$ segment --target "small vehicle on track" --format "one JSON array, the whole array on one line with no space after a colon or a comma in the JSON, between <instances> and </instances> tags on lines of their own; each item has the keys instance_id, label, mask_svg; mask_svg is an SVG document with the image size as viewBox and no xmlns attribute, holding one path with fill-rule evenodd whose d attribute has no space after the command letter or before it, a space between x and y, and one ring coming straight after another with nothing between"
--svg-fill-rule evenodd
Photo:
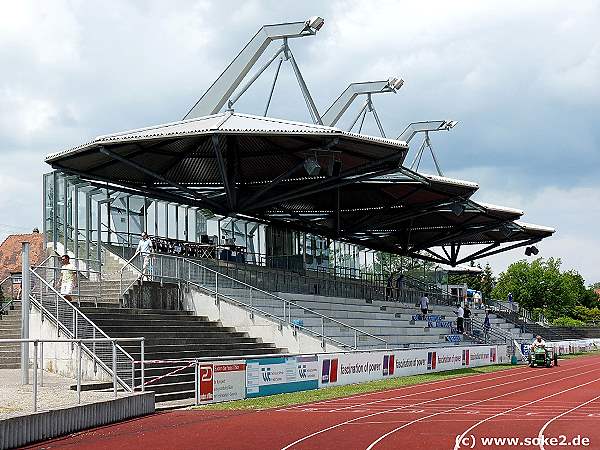
<instances>
[{"instance_id":1,"label":"small vehicle on track","mask_svg":"<svg viewBox=\"0 0 600 450\"><path fill-rule=\"evenodd\" d=\"M533 368L534 367L547 367L547 368L558 365L558 360L557 355L553 347L537 347L529 352L529 366Z\"/></svg>"}]
</instances>

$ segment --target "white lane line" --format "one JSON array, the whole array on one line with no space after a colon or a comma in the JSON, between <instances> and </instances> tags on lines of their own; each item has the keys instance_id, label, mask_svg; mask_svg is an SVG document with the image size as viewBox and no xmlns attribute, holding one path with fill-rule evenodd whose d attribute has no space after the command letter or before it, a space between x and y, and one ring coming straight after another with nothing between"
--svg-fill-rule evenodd
<instances>
[{"instance_id":1,"label":"white lane line","mask_svg":"<svg viewBox=\"0 0 600 450\"><path fill-rule=\"evenodd\" d=\"M544 437L544 432L549 425L556 420L592 402L600 399L600 395L594 398L566 411L561 414L554 417L545 423L538 433L538 439L540 450L545 450L544 443L542 438Z\"/></svg>"},{"instance_id":2,"label":"white lane line","mask_svg":"<svg viewBox=\"0 0 600 450\"><path fill-rule=\"evenodd\" d=\"M471 406L495 399L503 397L527 390L533 389L556 382L558 380L552 380L552 381L525 388L508 393L475 402L468 405L459 406L448 410L436 413L416 419L392 430L382 435L368 446L366 450L372 450L375 445L376 445L384 439L402 429L413 424L438 415L465 408L467 406ZM459 437L456 440L454 450L459 449L458 444L467 432L476 427L474 426L467 430ZM580 373L570 376L562 378L561 381L567 379L579 376L583 374L593 372L600 369L592 369L592 370ZM503 414L501 413L481 421L478 424L486 421L496 416ZM512 410L521 408L528 405L529 404L524 404L512 409ZM554 394L544 398L549 398L566 391L567 390ZM570 390L580 387L582 385L579 385L569 389ZM535 400L536 402L544 399ZM597 381L596 379L591 382Z\"/></svg>"},{"instance_id":3,"label":"white lane line","mask_svg":"<svg viewBox=\"0 0 600 450\"><path fill-rule=\"evenodd\" d=\"M568 372L573 369L580 369L589 366L597 366L597 364L589 364L581 366L577 366L556 372L546 373L536 376L521 378L505 383L498 384L465 392L461 392L450 396L442 397L422 402L407 405L385 411L374 413L348 420L314 432L295 441L282 448L281 450L286 450L299 443L323 433L337 428L344 425L355 422L361 419L372 417L377 415L395 411L402 409L416 406L450 398L475 392L488 389L496 388L500 386L511 384L537 378L542 378L545 376Z\"/></svg>"},{"instance_id":4,"label":"white lane line","mask_svg":"<svg viewBox=\"0 0 600 450\"><path fill-rule=\"evenodd\" d=\"M370 405L386 402L397 399L402 398L410 397L418 395L450 389L474 384L484 382L501 379L508 378L512 378L515 374L509 374L490 378L483 380L476 380L465 383L448 386L432 389L425 391L412 393L395 397L390 397L376 400L364 403L356 404L339 408L330 409L333 411L337 411L348 410L356 407L361 408Z\"/></svg>"},{"instance_id":5,"label":"white lane line","mask_svg":"<svg viewBox=\"0 0 600 450\"><path fill-rule=\"evenodd\" d=\"M420 383L415 385L398 387L393 389L376 391L344 397L300 405L296 405L286 408L280 409L276 411L286 411L293 410L297 408L304 408L318 406L336 402L350 400L383 393L387 393L414 388L418 388L422 384L432 385L456 380L469 379L473 379L476 377L486 376L490 373L479 373L481 374L459 376L437 381ZM496 377L492 379L512 377L515 371L522 372L526 369L523 367L517 367L515 368L507 369L502 371L503 374L507 374L500 377ZM473 382L486 381L488 380L476 380ZM430 372L433 374L440 373L438 372ZM507 372L511 372L508 375Z\"/></svg>"},{"instance_id":6,"label":"white lane line","mask_svg":"<svg viewBox=\"0 0 600 450\"><path fill-rule=\"evenodd\" d=\"M459 438L456 439L455 444L454 450L460 449L459 444L467 433L471 431L478 426L494 418L505 414L506 413L511 412L529 405L537 403L545 399L554 397L556 396L593 383L600 381L598 378L588 382L563 390L551 395L546 396L523 405L518 406L505 411L494 415L480 421L474 424L462 433Z\"/></svg>"}]
</instances>

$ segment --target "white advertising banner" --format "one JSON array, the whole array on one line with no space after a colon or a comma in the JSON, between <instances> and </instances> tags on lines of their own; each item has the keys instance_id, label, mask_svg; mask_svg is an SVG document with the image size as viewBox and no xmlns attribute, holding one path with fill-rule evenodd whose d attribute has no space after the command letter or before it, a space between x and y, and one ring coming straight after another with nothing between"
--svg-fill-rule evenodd
<instances>
[{"instance_id":1,"label":"white advertising banner","mask_svg":"<svg viewBox=\"0 0 600 450\"><path fill-rule=\"evenodd\" d=\"M451 347L428 349L420 349L351 353L338 353L319 355L319 365L321 369L321 375L319 381L319 387L365 382L391 377L396 377L463 368L481 366L503 362L506 351L505 346L498 347L494 346Z\"/></svg>"}]
</instances>

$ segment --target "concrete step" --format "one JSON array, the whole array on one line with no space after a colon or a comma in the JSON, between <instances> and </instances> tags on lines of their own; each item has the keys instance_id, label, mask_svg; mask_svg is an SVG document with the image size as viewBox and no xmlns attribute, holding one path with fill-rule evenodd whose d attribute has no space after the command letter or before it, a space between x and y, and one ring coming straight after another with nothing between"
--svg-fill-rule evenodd
<instances>
[{"instance_id":1,"label":"concrete step","mask_svg":"<svg viewBox=\"0 0 600 450\"><path fill-rule=\"evenodd\" d=\"M180 354L186 352L192 353L197 352L229 350L238 350L241 352L247 352L248 350L269 348L274 349L276 345L272 344L259 342L232 342L223 341L219 342L205 342L201 344L186 344L176 343L160 345L145 345L145 354L149 355L157 353L165 353ZM128 343L124 343L120 346L130 354L141 354L139 344L135 345Z\"/></svg>"},{"instance_id":2,"label":"concrete step","mask_svg":"<svg viewBox=\"0 0 600 450\"><path fill-rule=\"evenodd\" d=\"M193 311L182 311L158 309L147 309L125 308L118 307L114 305L94 307L95 306L83 306L79 309L84 313L103 314L124 314L133 315L140 314L149 315L168 316L173 315L180 316L193 317L194 315Z\"/></svg>"},{"instance_id":3,"label":"concrete step","mask_svg":"<svg viewBox=\"0 0 600 450\"><path fill-rule=\"evenodd\" d=\"M146 339L166 339L173 340L185 338L197 339L214 338L223 339L224 335L231 337L248 337L248 334L244 332L237 332L226 330L221 327L210 328L200 331L193 330L195 331L182 330L178 331L157 330L143 330L134 332L130 332L126 327L118 330L112 330L109 335L114 338L127 337L143 337Z\"/></svg>"}]
</instances>

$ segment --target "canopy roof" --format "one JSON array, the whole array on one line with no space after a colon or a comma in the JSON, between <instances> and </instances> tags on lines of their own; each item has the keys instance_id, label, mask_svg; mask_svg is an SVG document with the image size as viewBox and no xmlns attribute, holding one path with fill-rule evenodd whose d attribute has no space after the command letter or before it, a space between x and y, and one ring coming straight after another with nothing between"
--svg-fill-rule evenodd
<instances>
[{"instance_id":1,"label":"canopy roof","mask_svg":"<svg viewBox=\"0 0 600 450\"><path fill-rule=\"evenodd\" d=\"M224 216L236 215L358 244L375 249L438 260L441 256L430 251L433 246L494 245L508 242L537 240L552 234L553 230L514 223L524 213L518 210L473 202L469 199L479 186L473 182L417 173L402 166L409 147L404 142L346 132L336 128L228 112L209 116L97 137L86 144L47 156L46 161L56 169L94 183L103 183L132 193L209 209ZM458 261L458 251L443 261L453 265Z\"/></svg>"}]
</instances>

